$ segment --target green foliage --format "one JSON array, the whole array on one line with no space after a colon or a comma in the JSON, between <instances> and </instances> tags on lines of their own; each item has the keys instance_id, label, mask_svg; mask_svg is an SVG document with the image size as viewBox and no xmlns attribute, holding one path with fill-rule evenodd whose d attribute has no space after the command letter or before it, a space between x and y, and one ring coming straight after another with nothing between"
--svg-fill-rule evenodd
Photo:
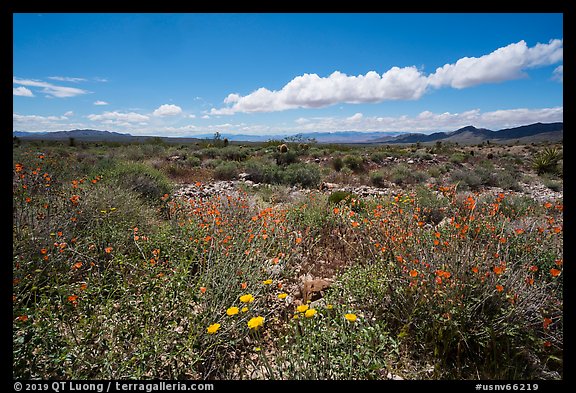
<instances>
[{"instance_id":1,"label":"green foliage","mask_svg":"<svg viewBox=\"0 0 576 393\"><path fill-rule=\"evenodd\" d=\"M115 184L119 187L131 190L137 193L150 202L158 202L163 195L171 193L172 185L166 176L162 172L142 163L125 162L121 162L100 175L104 178Z\"/></svg>"},{"instance_id":2,"label":"green foliage","mask_svg":"<svg viewBox=\"0 0 576 393\"><path fill-rule=\"evenodd\" d=\"M461 192L463 187L423 186L413 167L394 164L378 170L387 179L398 168L403 189L391 196L363 198L348 192L301 192L297 204L286 196L280 205L272 195L264 201L239 189L237 194L179 198L170 196L173 186L162 172L170 170L165 158L184 149L158 145L106 146L87 145L86 149L71 149L65 145L23 144L13 150L13 237L12 370L15 379L386 379L391 374L410 379L563 379L563 207L561 201L543 203L524 195ZM193 156L196 171L227 177L235 170L249 172L254 181L280 185L269 187L270 194L293 192L283 185L317 186L321 178L319 165L299 163L275 166L274 153L257 147L244 159L234 160L235 146L220 147L213 157L189 154L186 161L169 163L186 167ZM323 298L307 305L316 311L307 314L296 309L299 285L304 274L333 279ZM478 176L480 185L505 183L500 174L519 179L518 162L498 160L480 163L469 172ZM251 330L247 323L255 316L265 317L263 327ZM249 293L255 298L251 303L241 303L240 296ZM213 335L207 327L221 324ZM355 314L355 321L347 320L345 314Z\"/></svg>"},{"instance_id":3,"label":"green foliage","mask_svg":"<svg viewBox=\"0 0 576 393\"><path fill-rule=\"evenodd\" d=\"M403 164L399 164L394 166L389 175L391 181L396 184L400 185L411 184L415 184L420 183L424 181L428 178L428 174L420 170L415 170Z\"/></svg>"},{"instance_id":4,"label":"green foliage","mask_svg":"<svg viewBox=\"0 0 576 393\"><path fill-rule=\"evenodd\" d=\"M558 165L562 157L562 153L559 148L553 147L546 147L540 152L532 159L532 168L540 175L548 173L555 174L553 173L558 173Z\"/></svg>"},{"instance_id":5,"label":"green foliage","mask_svg":"<svg viewBox=\"0 0 576 393\"><path fill-rule=\"evenodd\" d=\"M320 183L320 172L318 166L313 164L300 163L296 164L291 164L286 167L282 175L283 184L298 185L305 188L317 187Z\"/></svg>"},{"instance_id":6,"label":"green foliage","mask_svg":"<svg viewBox=\"0 0 576 393\"><path fill-rule=\"evenodd\" d=\"M357 155L345 155L343 159L343 164L347 167L353 171L358 172L363 170L364 161L363 161L362 157L361 157Z\"/></svg>"},{"instance_id":7,"label":"green foliage","mask_svg":"<svg viewBox=\"0 0 576 393\"><path fill-rule=\"evenodd\" d=\"M231 180L235 179L239 171L238 165L234 162L223 162L214 168L214 177L219 180Z\"/></svg>"}]
</instances>

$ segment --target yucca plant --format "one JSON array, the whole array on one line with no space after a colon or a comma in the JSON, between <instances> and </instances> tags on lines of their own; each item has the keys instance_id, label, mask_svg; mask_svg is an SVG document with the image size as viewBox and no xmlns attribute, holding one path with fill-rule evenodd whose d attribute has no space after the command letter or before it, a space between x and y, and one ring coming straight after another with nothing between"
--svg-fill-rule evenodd
<instances>
[{"instance_id":1,"label":"yucca plant","mask_svg":"<svg viewBox=\"0 0 576 393\"><path fill-rule=\"evenodd\" d=\"M547 147L532 159L532 166L535 171L540 175L546 173L556 173L558 170L558 164L562 157L561 151L556 147Z\"/></svg>"}]
</instances>

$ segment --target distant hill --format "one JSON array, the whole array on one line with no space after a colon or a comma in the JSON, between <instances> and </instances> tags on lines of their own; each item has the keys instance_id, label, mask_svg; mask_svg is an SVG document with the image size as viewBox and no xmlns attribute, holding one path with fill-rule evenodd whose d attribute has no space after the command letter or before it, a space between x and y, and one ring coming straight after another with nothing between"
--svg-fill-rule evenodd
<instances>
[{"instance_id":1,"label":"distant hill","mask_svg":"<svg viewBox=\"0 0 576 393\"><path fill-rule=\"evenodd\" d=\"M450 142L456 142L462 144L474 144L481 143L485 141L492 141L498 143L514 142L520 140L525 143L547 140L552 141L557 141L563 139L563 122L557 122L555 123L538 123L517 127L504 129L497 131L471 126L467 126L451 132L438 132L430 134L424 134L414 133L398 136L392 139L379 139L378 142L395 143L420 143L441 141Z\"/></svg>"},{"instance_id":2,"label":"distant hill","mask_svg":"<svg viewBox=\"0 0 576 393\"><path fill-rule=\"evenodd\" d=\"M70 138L74 138L78 140L105 141L126 141L132 138L132 134L88 129L84 129L80 130L61 131L47 132L36 132L14 131L12 135L21 138L32 139L55 140L67 140Z\"/></svg>"},{"instance_id":3,"label":"distant hill","mask_svg":"<svg viewBox=\"0 0 576 393\"><path fill-rule=\"evenodd\" d=\"M227 138L231 141L242 142L265 142L271 140L313 140L319 143L366 143L407 144L442 141L463 144L476 144L488 141L499 143L512 143L518 141L522 143L527 143L548 141L552 142L563 140L563 122L556 123L537 123L494 131L487 129L468 126L449 132L420 133L398 132L370 132L348 131L326 132L311 132L294 135L259 135L221 134L221 138ZM77 130L46 132L35 132L13 131L13 136L26 139L61 140L67 140L73 138L79 141L116 141L120 142L143 141L159 137L153 136L132 136L132 134L88 129ZM196 142L202 139L212 139L215 134L205 134L183 137L160 137L165 142L179 143Z\"/></svg>"}]
</instances>

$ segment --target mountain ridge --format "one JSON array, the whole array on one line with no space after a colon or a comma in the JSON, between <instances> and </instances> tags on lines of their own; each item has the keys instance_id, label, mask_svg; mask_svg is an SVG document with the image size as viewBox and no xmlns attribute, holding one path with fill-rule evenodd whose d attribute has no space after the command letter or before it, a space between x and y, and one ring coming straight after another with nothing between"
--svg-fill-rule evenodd
<instances>
[{"instance_id":1,"label":"mountain ridge","mask_svg":"<svg viewBox=\"0 0 576 393\"><path fill-rule=\"evenodd\" d=\"M563 122L545 123L538 122L536 123L494 131L469 125L450 132L435 132L428 134L423 133L395 131L396 132L376 131L363 132L358 131L309 132L292 135L257 135L227 134L221 133L221 138L227 138L231 141L242 142L265 142L271 140L315 141L319 143L374 143L399 144L428 143L441 141L468 144L473 144L491 141L498 143L514 142L516 140L521 140L526 143L545 140L556 141L563 140ZM145 136L134 136L128 133L88 129L75 129L77 130L42 132L13 131L13 137L28 139L63 140L71 138L89 141L141 141L153 138L158 138L169 141L174 141L212 139L214 134L202 134L193 136L173 137Z\"/></svg>"}]
</instances>

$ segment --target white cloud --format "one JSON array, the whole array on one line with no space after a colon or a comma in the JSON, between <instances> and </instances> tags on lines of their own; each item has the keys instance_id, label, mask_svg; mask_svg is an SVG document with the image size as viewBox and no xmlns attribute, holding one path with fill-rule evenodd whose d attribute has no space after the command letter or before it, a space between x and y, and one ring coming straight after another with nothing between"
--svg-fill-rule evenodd
<instances>
[{"instance_id":1,"label":"white cloud","mask_svg":"<svg viewBox=\"0 0 576 393\"><path fill-rule=\"evenodd\" d=\"M563 60L563 40L555 39L546 44L539 43L530 49L523 40L498 49L487 55L479 57L463 57L453 64L447 64L439 68L429 76L429 82L431 87L439 87L448 86L460 89L486 83L494 83L521 78L526 76L524 69L550 65Z\"/></svg>"},{"instance_id":2,"label":"white cloud","mask_svg":"<svg viewBox=\"0 0 576 393\"><path fill-rule=\"evenodd\" d=\"M173 116L178 115L182 113L182 109L179 106L171 104L163 104L155 110L153 111L152 115L155 116L161 117L166 116Z\"/></svg>"},{"instance_id":3,"label":"white cloud","mask_svg":"<svg viewBox=\"0 0 576 393\"><path fill-rule=\"evenodd\" d=\"M434 113L430 111L424 111L415 116L387 116L357 117L352 130L361 131L399 131L418 132L451 131L471 124L479 128L488 128L493 130L530 124L538 122L546 123L563 121L563 107L554 107L550 108L531 109L521 108L481 112L478 108L458 113ZM357 115L351 117L339 118L334 117L312 118L308 119L300 118L295 120L294 130L305 131L344 131L351 130L351 119Z\"/></svg>"},{"instance_id":4,"label":"white cloud","mask_svg":"<svg viewBox=\"0 0 576 393\"><path fill-rule=\"evenodd\" d=\"M135 123L143 125L146 124L149 119L148 116L132 112L124 113L115 111L113 112L105 112L101 114L91 114L87 116L88 120L101 122L104 124L109 124L123 126L123 127L132 125Z\"/></svg>"},{"instance_id":5,"label":"white cloud","mask_svg":"<svg viewBox=\"0 0 576 393\"><path fill-rule=\"evenodd\" d=\"M13 90L13 95L15 96L34 97L34 95L31 90L25 87L21 86L17 87L14 87Z\"/></svg>"},{"instance_id":6,"label":"white cloud","mask_svg":"<svg viewBox=\"0 0 576 393\"><path fill-rule=\"evenodd\" d=\"M236 113L272 112L298 108L319 108L341 103L370 103L391 100L415 100L421 98L430 87L439 88L448 86L454 88L464 88L487 83L494 83L524 77L526 69L554 64L563 60L563 39L554 39L545 44L539 43L529 48L524 40L498 49L489 54L479 57L464 57L453 63L437 68L435 72L429 75L425 75L415 67L393 67L381 75L374 71L369 71L364 75L350 76L338 71L331 74L327 77L321 77L316 74L305 74L294 78L279 90L272 90L262 87L245 96L235 93L229 94L224 100L225 107L211 109L210 115L230 115Z\"/></svg>"},{"instance_id":7,"label":"white cloud","mask_svg":"<svg viewBox=\"0 0 576 393\"><path fill-rule=\"evenodd\" d=\"M348 121L355 122L359 121L363 118L363 114L361 113L355 113L355 114L347 118Z\"/></svg>"},{"instance_id":8,"label":"white cloud","mask_svg":"<svg viewBox=\"0 0 576 393\"><path fill-rule=\"evenodd\" d=\"M13 76L13 84L24 86L35 87L42 88L41 92L45 93L50 97L62 98L73 97L75 96L89 93L89 91L77 88L61 86L55 85L51 83L42 81L26 79L20 79Z\"/></svg>"},{"instance_id":9,"label":"white cloud","mask_svg":"<svg viewBox=\"0 0 576 393\"><path fill-rule=\"evenodd\" d=\"M108 104L110 103L100 100L98 100L94 102L93 105L100 106L110 105Z\"/></svg>"},{"instance_id":10,"label":"white cloud","mask_svg":"<svg viewBox=\"0 0 576 393\"><path fill-rule=\"evenodd\" d=\"M68 111L64 113L65 118L66 117L69 117L74 116L74 112L72 111Z\"/></svg>"},{"instance_id":11,"label":"white cloud","mask_svg":"<svg viewBox=\"0 0 576 393\"><path fill-rule=\"evenodd\" d=\"M560 81L558 82L563 83L563 65L559 65L561 66L556 67L553 72L552 79L555 80Z\"/></svg>"},{"instance_id":12,"label":"white cloud","mask_svg":"<svg viewBox=\"0 0 576 393\"><path fill-rule=\"evenodd\" d=\"M47 78L53 80L68 82L72 82L75 83L87 81L87 79L83 78L71 77L55 76L51 76Z\"/></svg>"},{"instance_id":13,"label":"white cloud","mask_svg":"<svg viewBox=\"0 0 576 393\"><path fill-rule=\"evenodd\" d=\"M187 116L189 117L187 118L195 119L196 117L196 115L195 114L191 114Z\"/></svg>"},{"instance_id":14,"label":"white cloud","mask_svg":"<svg viewBox=\"0 0 576 393\"><path fill-rule=\"evenodd\" d=\"M408 100L420 98L425 91L427 83L426 77L414 67L393 67L382 75L380 75L372 70L364 75L350 76L337 71L326 77L321 77L316 74L305 74L295 78L278 91L271 91L265 88L261 88L246 96L235 94L228 95L224 101L225 104L232 104L232 106L219 109L213 108L210 113L215 115L228 114L239 112L269 112L300 108L318 108L340 103L357 103L378 102L388 100Z\"/></svg>"},{"instance_id":15,"label":"white cloud","mask_svg":"<svg viewBox=\"0 0 576 393\"><path fill-rule=\"evenodd\" d=\"M85 128L84 125L76 123L71 123L67 116L52 116L30 115L22 115L13 113L13 130L30 131L50 131L80 128Z\"/></svg>"}]
</instances>

